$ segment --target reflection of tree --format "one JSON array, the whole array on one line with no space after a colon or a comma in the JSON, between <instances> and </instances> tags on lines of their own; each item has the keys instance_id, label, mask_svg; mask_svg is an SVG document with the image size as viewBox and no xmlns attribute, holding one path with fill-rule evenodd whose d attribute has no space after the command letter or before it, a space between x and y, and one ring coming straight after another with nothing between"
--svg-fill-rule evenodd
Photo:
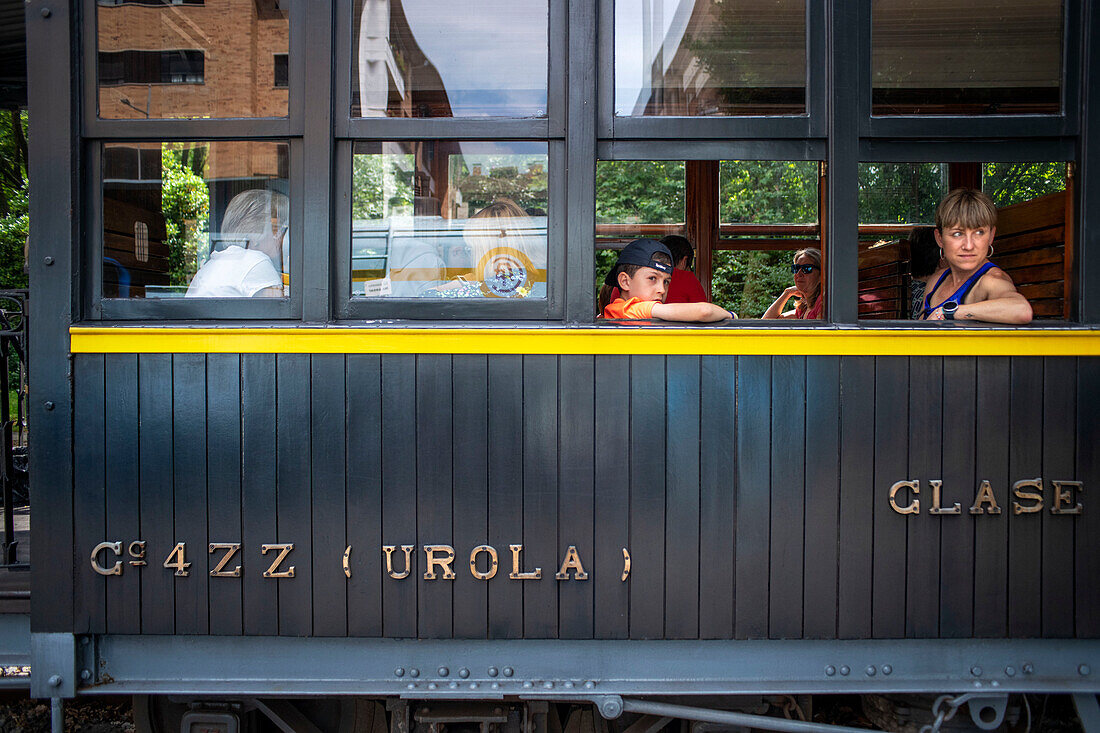
<instances>
[{"instance_id":1,"label":"reflection of tree","mask_svg":"<svg viewBox=\"0 0 1100 733\"><path fill-rule=\"evenodd\" d=\"M536 207L544 209L547 205L547 174L542 160L535 162L527 161L517 165L514 157L495 159L491 157L481 159L481 167L470 171L467 165L462 165L462 172L456 183L464 202L469 204L471 213L478 210L501 198L509 198L524 208Z\"/></svg>"},{"instance_id":2,"label":"reflection of tree","mask_svg":"<svg viewBox=\"0 0 1100 733\"><path fill-rule=\"evenodd\" d=\"M369 219L380 220L393 213L396 208L403 206L411 206L413 199L412 172L401 168L392 158L379 154L355 154L353 158L352 181L352 216L354 220ZM385 166L389 163L388 176ZM411 160L405 162L408 169Z\"/></svg>"},{"instance_id":3,"label":"reflection of tree","mask_svg":"<svg viewBox=\"0 0 1100 733\"><path fill-rule=\"evenodd\" d=\"M617 222L622 223L678 223L684 221L684 163L680 161L609 161L598 164L596 178L597 193L596 200L596 220L601 223Z\"/></svg>"},{"instance_id":4,"label":"reflection of tree","mask_svg":"<svg viewBox=\"0 0 1100 733\"><path fill-rule=\"evenodd\" d=\"M999 208L1029 200L1065 189L1066 164L1061 161L1051 163L988 163L983 166L983 189Z\"/></svg>"},{"instance_id":5,"label":"reflection of tree","mask_svg":"<svg viewBox=\"0 0 1100 733\"><path fill-rule=\"evenodd\" d=\"M210 198L205 178L201 173L205 164L206 151L196 152L197 148L174 149L168 145L163 145L161 151L162 207L167 237L169 278L172 285L187 285L197 266L197 257L202 243L206 241L210 210ZM193 169L200 159L203 163L198 172Z\"/></svg>"},{"instance_id":6,"label":"reflection of tree","mask_svg":"<svg viewBox=\"0 0 1100 733\"><path fill-rule=\"evenodd\" d=\"M934 163L921 164L903 163L860 163L859 178L859 223L930 223L934 221L936 207L946 191L946 183L943 165Z\"/></svg>"}]
</instances>

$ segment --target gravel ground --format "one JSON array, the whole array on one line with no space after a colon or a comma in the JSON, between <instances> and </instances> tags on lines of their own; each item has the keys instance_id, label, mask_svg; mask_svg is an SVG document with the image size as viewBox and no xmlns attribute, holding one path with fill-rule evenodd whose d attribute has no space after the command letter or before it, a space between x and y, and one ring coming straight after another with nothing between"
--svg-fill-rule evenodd
<instances>
[{"instance_id":1,"label":"gravel ground","mask_svg":"<svg viewBox=\"0 0 1100 733\"><path fill-rule=\"evenodd\" d=\"M130 698L67 701L65 708L65 721L64 730L68 733L134 733ZM0 733L50 733L51 726L49 701L34 700L23 697L5 697L0 700Z\"/></svg>"}]
</instances>

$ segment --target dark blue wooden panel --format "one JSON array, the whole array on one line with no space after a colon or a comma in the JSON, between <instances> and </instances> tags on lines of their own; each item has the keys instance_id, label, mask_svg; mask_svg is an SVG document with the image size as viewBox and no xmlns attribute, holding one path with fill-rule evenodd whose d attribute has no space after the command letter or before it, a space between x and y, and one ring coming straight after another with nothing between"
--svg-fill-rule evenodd
<instances>
[{"instance_id":1,"label":"dark blue wooden panel","mask_svg":"<svg viewBox=\"0 0 1100 733\"><path fill-rule=\"evenodd\" d=\"M104 367L106 399L105 403L106 473L109 482L106 497L106 536L123 541L125 550L133 540L141 538L139 479L139 438L138 363L136 355L106 355ZM141 632L141 573L138 567L129 566L127 557L122 577L113 578L107 600L107 628L110 633L131 634Z\"/></svg>"},{"instance_id":2,"label":"dark blue wooden panel","mask_svg":"<svg viewBox=\"0 0 1100 733\"><path fill-rule=\"evenodd\" d=\"M877 497L881 503L889 486L897 480L920 480L920 514L903 516L904 526L901 531L907 534L905 636L921 638L937 636L939 627L940 540L941 528L945 521L972 521L967 517L937 516L928 514L933 502L931 481L944 479L941 449L941 437L944 427L943 359L936 357L920 357L910 359L910 375L908 388L909 416L907 429L908 443L908 468L876 483ZM954 501L965 495L965 488L948 483L943 490ZM897 503L904 506L907 502L905 496L898 496Z\"/></svg>"},{"instance_id":3,"label":"dark blue wooden panel","mask_svg":"<svg viewBox=\"0 0 1100 733\"><path fill-rule=\"evenodd\" d=\"M1011 569L1008 576L1008 623L1010 637L1036 637L1041 635L1041 595L1042 519L1034 514L1010 514L1008 518L1008 564ZM1010 435L1009 473L1013 481L1043 477L1042 447L1043 415L1043 361L1041 357L1021 357L1013 359L1011 368L1010 411L1011 422ZM1043 495L1049 508L1049 489Z\"/></svg>"},{"instance_id":4,"label":"dark blue wooden panel","mask_svg":"<svg viewBox=\"0 0 1100 733\"><path fill-rule=\"evenodd\" d=\"M279 569L296 568L294 577L268 579L279 585L279 634L290 636L304 636L312 634L312 562L314 538L312 534L311 457L308 430L310 423L310 359L309 355L292 354L278 356L276 360L277 472L278 544L294 544L294 548ZM260 557L263 571L277 558L277 550Z\"/></svg>"},{"instance_id":5,"label":"dark blue wooden panel","mask_svg":"<svg viewBox=\"0 0 1100 733\"><path fill-rule=\"evenodd\" d=\"M175 630L174 595L175 579L171 572L162 568L161 564L175 543L173 488L173 379L172 356L164 354L147 354L139 356L140 482L140 507L141 537L146 543L147 565L141 570L142 616L142 633L169 634Z\"/></svg>"},{"instance_id":6,"label":"dark blue wooden panel","mask_svg":"<svg viewBox=\"0 0 1100 733\"><path fill-rule=\"evenodd\" d=\"M700 548L700 357L673 356L667 358L667 436L665 476L666 492L666 519L665 523L666 553L664 563L665 585L665 639L693 639L699 636Z\"/></svg>"},{"instance_id":7,"label":"dark blue wooden panel","mask_svg":"<svg viewBox=\"0 0 1100 733\"><path fill-rule=\"evenodd\" d=\"M620 380L619 394L624 384L630 385L630 528L633 561L630 582L630 637L634 639L662 638L664 631L664 587L666 466L665 403L666 377L664 356L636 356L631 359L629 381ZM606 395L610 407L622 410L622 401L616 399L616 391Z\"/></svg>"},{"instance_id":8,"label":"dark blue wooden panel","mask_svg":"<svg viewBox=\"0 0 1100 733\"><path fill-rule=\"evenodd\" d=\"M736 435L735 430L736 358L708 356L701 359L700 398L700 481L699 556L696 562L702 580L699 591L699 636L708 639L732 638L734 613L735 501L735 461Z\"/></svg>"},{"instance_id":9,"label":"dark blue wooden panel","mask_svg":"<svg viewBox=\"0 0 1100 733\"><path fill-rule=\"evenodd\" d=\"M798 638L802 636L805 505L806 387L805 357L782 356L772 358L771 463L770 560L769 567L769 638Z\"/></svg>"},{"instance_id":10,"label":"dark blue wooden panel","mask_svg":"<svg viewBox=\"0 0 1100 733\"><path fill-rule=\"evenodd\" d=\"M411 638L416 636L417 585L419 552L412 552L411 567L405 566L401 545L417 545L416 523L417 509L416 484L416 359L410 355L382 356L382 509L383 515L382 542L397 548L393 555L393 568L396 573L408 572L407 577L399 579L386 575L383 579L383 634L388 637Z\"/></svg>"},{"instance_id":11,"label":"dark blue wooden panel","mask_svg":"<svg viewBox=\"0 0 1100 733\"><path fill-rule=\"evenodd\" d=\"M489 583L489 602L488 629L490 638L520 638L523 633L523 582L510 580L508 575L512 567L512 556L508 549L511 544L522 544L523 510L523 367L522 356L489 356L488 455L489 460L488 489L489 544L500 552L499 571Z\"/></svg>"},{"instance_id":12,"label":"dark blue wooden panel","mask_svg":"<svg viewBox=\"0 0 1100 733\"><path fill-rule=\"evenodd\" d=\"M276 635L279 631L278 580L261 577L271 561L260 553L261 545L277 542L279 537L277 512L276 357L269 354L246 354L241 357L241 459L242 529L241 586L243 597L243 628L246 635Z\"/></svg>"},{"instance_id":13,"label":"dark blue wooden panel","mask_svg":"<svg viewBox=\"0 0 1100 733\"><path fill-rule=\"evenodd\" d=\"M207 361L207 425L210 438L208 446L208 522L210 543L242 543L242 497L241 474L242 469L241 378L240 355L210 354ZM243 630L243 602L241 578L229 577L211 577L209 581L210 607L210 633L225 635L240 635ZM239 550L222 570L231 572L238 565L244 570ZM210 556L211 570L225 554L226 550L218 550ZM256 550L242 545L242 550Z\"/></svg>"},{"instance_id":14,"label":"dark blue wooden panel","mask_svg":"<svg viewBox=\"0 0 1100 733\"><path fill-rule=\"evenodd\" d=\"M1073 432L1076 427L1076 358L1047 357L1044 366L1043 413L1043 474L1047 482L1048 504L1053 508L1055 487L1049 482L1075 476L1075 442ZM1069 601L1074 595L1075 515L1056 515L1047 510L1042 513L1042 553L1041 596L1042 637L1072 638L1074 634L1074 607ZM1095 404L1086 409L1098 409Z\"/></svg>"},{"instance_id":15,"label":"dark blue wooden panel","mask_svg":"<svg viewBox=\"0 0 1100 733\"><path fill-rule=\"evenodd\" d=\"M555 638L558 634L558 581L554 579L558 557L558 356L524 356L523 361L523 526L524 564L530 567L542 567L542 579L537 581L523 581L523 633L526 638Z\"/></svg>"},{"instance_id":16,"label":"dark blue wooden panel","mask_svg":"<svg viewBox=\"0 0 1100 733\"><path fill-rule=\"evenodd\" d=\"M104 358L100 355L77 356L74 372L74 422L79 428L74 440L74 488L73 511L76 518L74 537L74 565L77 570L73 588L75 613L74 630L78 633L105 633L107 628L105 603L108 578L95 573L90 567L89 557L94 547L103 541L126 542L126 537L106 537L105 446L105 393ZM104 552L99 561L104 566L113 564L112 553Z\"/></svg>"},{"instance_id":17,"label":"dark blue wooden panel","mask_svg":"<svg viewBox=\"0 0 1100 733\"><path fill-rule=\"evenodd\" d=\"M347 513L345 485L346 457L346 414L347 396L345 390L346 365L344 356L339 354L323 354L311 356L310 394L311 398L310 429L313 538L312 549L313 562L312 579L313 636L345 636L348 631L346 580L342 567L342 558L347 545L344 529Z\"/></svg>"},{"instance_id":18,"label":"dark blue wooden panel","mask_svg":"<svg viewBox=\"0 0 1100 733\"><path fill-rule=\"evenodd\" d=\"M1096 582L1100 575L1100 513L1097 509L1098 502L1093 498L1082 515L1076 519L1075 576L1076 582L1075 605L1076 634L1079 638L1100 639L1100 583ZM1100 410L1095 409L1100 403L1100 358L1088 357L1078 359L1077 413L1076 478L1089 487L1100 487L1100 451L1096 450L1100 443Z\"/></svg>"},{"instance_id":19,"label":"dark blue wooden panel","mask_svg":"<svg viewBox=\"0 0 1100 733\"><path fill-rule=\"evenodd\" d=\"M805 521L803 630L806 637L821 639L836 638L837 632L838 538L840 493L839 441L840 437L840 357L811 357L806 360Z\"/></svg>"},{"instance_id":20,"label":"dark blue wooden panel","mask_svg":"<svg viewBox=\"0 0 1100 733\"><path fill-rule=\"evenodd\" d=\"M735 583L735 636L740 639L768 637L770 523L765 518L769 517L771 488L770 461L771 357L750 356L738 358L737 387L737 419L736 520Z\"/></svg>"},{"instance_id":21,"label":"dark blue wooden panel","mask_svg":"<svg viewBox=\"0 0 1100 733\"><path fill-rule=\"evenodd\" d=\"M908 437L905 430L908 418L909 361L901 356L875 359L875 403L874 484L876 491L874 506L874 531L872 636L879 638L897 638L905 636L906 542L906 518L894 512L879 498L883 490L905 474L908 461Z\"/></svg>"},{"instance_id":22,"label":"dark blue wooden panel","mask_svg":"<svg viewBox=\"0 0 1100 733\"><path fill-rule=\"evenodd\" d=\"M421 355L416 358L416 479L418 550L427 545L454 545L452 521L452 394L451 357L444 355ZM447 638L452 635L453 579L445 579L445 571L437 568L434 572L435 579L425 579L429 569L425 558L424 572L416 580L418 587L418 636L422 638ZM457 569L452 560L452 573Z\"/></svg>"},{"instance_id":23,"label":"dark blue wooden panel","mask_svg":"<svg viewBox=\"0 0 1100 733\"><path fill-rule=\"evenodd\" d=\"M873 509L876 498L873 463L868 457L875 435L874 398L869 386L874 384L874 360L866 358L846 357L841 360L840 374L841 404L841 482L839 541L838 635L842 638L868 638L871 632L872 594L872 533Z\"/></svg>"},{"instance_id":24,"label":"dark blue wooden panel","mask_svg":"<svg viewBox=\"0 0 1100 733\"><path fill-rule=\"evenodd\" d=\"M975 459L979 477L990 481L1002 503L1002 515L991 521L977 521L974 530L974 635L980 637L1003 637L1007 634L1008 536L1009 518L1012 512L1011 478L1009 472L1009 402L1005 397L1010 394L1010 361L1007 357L977 359L977 401Z\"/></svg>"},{"instance_id":25,"label":"dark blue wooden panel","mask_svg":"<svg viewBox=\"0 0 1100 733\"><path fill-rule=\"evenodd\" d=\"M175 581L175 631L179 634L205 634L209 632L209 608L207 552L208 541L207 508L206 356L201 354L181 354L173 356L173 446L174 524L176 541L186 543L186 561L191 564L186 577L172 575ZM167 556L170 546L161 550L161 557ZM159 564L155 555L151 566L156 569Z\"/></svg>"},{"instance_id":26,"label":"dark blue wooden panel","mask_svg":"<svg viewBox=\"0 0 1100 733\"><path fill-rule=\"evenodd\" d=\"M579 639L592 638L594 633L593 618L593 582L614 584L619 582L613 570L610 576L597 576L594 564L594 500L595 490L594 447L595 443L594 426L595 401L594 382L594 358L590 356L561 356L560 363L561 459L560 464L558 562L567 547L575 544L588 576L588 580L576 580L573 572L569 571L569 580L557 581L559 589L559 634L560 638Z\"/></svg>"},{"instance_id":27,"label":"dark blue wooden panel","mask_svg":"<svg viewBox=\"0 0 1100 733\"><path fill-rule=\"evenodd\" d=\"M382 539L382 451L380 426L382 421L381 358L376 355L348 355L346 380L347 400L346 428L347 432L347 515L344 521L347 542L353 549L348 561L352 569L352 576L347 583L348 633L353 636L377 637L382 635L382 596L383 568L381 551Z\"/></svg>"},{"instance_id":28,"label":"dark blue wooden panel","mask_svg":"<svg viewBox=\"0 0 1100 733\"><path fill-rule=\"evenodd\" d=\"M595 605L594 636L603 639L627 639L629 632L630 581L613 581L621 576L624 564L623 549L631 550L630 523L630 458L629 423L625 399L614 401L614 395L621 395L624 376L630 373L630 356L602 356L595 358L594 373L595 414L594 419L595 451L595 523L598 528L594 542L595 554L593 579Z\"/></svg>"},{"instance_id":29,"label":"dark blue wooden panel","mask_svg":"<svg viewBox=\"0 0 1100 733\"><path fill-rule=\"evenodd\" d=\"M488 533L488 357L481 355L455 355L453 359L453 387L452 442L454 473L453 533L456 552L454 590L454 634L457 638L484 639L488 632L488 582L474 577L468 568L469 557L473 548L487 543ZM498 573L508 572L507 555L498 554ZM481 554L478 565L484 572L488 566L488 556ZM508 549L497 546L498 553Z\"/></svg>"},{"instance_id":30,"label":"dark blue wooden panel","mask_svg":"<svg viewBox=\"0 0 1100 733\"><path fill-rule=\"evenodd\" d=\"M942 475L946 494L964 503L965 497L975 489L976 371L975 360L971 357L947 357L943 364L943 425L942 434L943 468ZM974 587L974 548L975 524L1002 523L1006 517L1002 514L971 517L965 505L960 507L962 515L940 515L941 527L939 586L939 636L946 638L967 638L973 635ZM996 487L1002 504L1006 495L1004 485Z\"/></svg>"}]
</instances>

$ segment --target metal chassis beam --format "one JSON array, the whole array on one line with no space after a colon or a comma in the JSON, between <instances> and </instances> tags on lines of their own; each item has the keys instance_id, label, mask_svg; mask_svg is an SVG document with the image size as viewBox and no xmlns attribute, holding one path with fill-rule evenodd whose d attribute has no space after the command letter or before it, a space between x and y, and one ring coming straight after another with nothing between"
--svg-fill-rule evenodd
<instances>
[{"instance_id":1,"label":"metal chassis beam","mask_svg":"<svg viewBox=\"0 0 1100 733\"><path fill-rule=\"evenodd\" d=\"M163 694L229 696L385 695L419 699L498 699L502 698L598 700L611 696L734 694L912 692L1029 692L1100 693L1100 640L927 640L619 641L510 640L494 641L352 639L265 637L104 636L78 637L73 646L79 682L75 694ZM51 660L34 660L35 675L50 674L50 666L74 668L55 654Z\"/></svg>"}]
</instances>

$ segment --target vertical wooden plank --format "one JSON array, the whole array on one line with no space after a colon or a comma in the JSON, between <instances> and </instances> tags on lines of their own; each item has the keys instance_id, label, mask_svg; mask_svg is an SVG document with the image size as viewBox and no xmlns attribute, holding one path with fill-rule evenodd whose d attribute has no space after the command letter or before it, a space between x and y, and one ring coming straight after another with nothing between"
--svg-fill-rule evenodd
<instances>
[{"instance_id":1,"label":"vertical wooden plank","mask_svg":"<svg viewBox=\"0 0 1100 733\"><path fill-rule=\"evenodd\" d=\"M667 360L666 429L667 436L665 473L666 499L664 582L665 622L664 639L693 639L699 637L700 542L700 358L691 356L670 356Z\"/></svg>"},{"instance_id":2,"label":"vertical wooden plank","mask_svg":"<svg viewBox=\"0 0 1100 733\"><path fill-rule=\"evenodd\" d=\"M241 434L242 556L243 630L245 634L275 636L279 631L278 597L279 581L262 577L271 561L260 552L261 545L278 541L277 496L277 482L276 357L271 354L246 354L241 356Z\"/></svg>"},{"instance_id":3,"label":"vertical wooden plank","mask_svg":"<svg viewBox=\"0 0 1100 733\"><path fill-rule=\"evenodd\" d=\"M1094 499L1091 505L1075 522L1077 526L1075 561L1076 592L1075 597L1075 626L1077 638L1100 639L1100 583L1095 582L1100 576L1100 511L1095 511L1096 503ZM1076 479L1091 487L1100 486L1100 452L1095 449L1100 443L1100 411L1094 408L1100 404L1100 357L1080 357L1078 361Z\"/></svg>"},{"instance_id":4,"label":"vertical wooden plank","mask_svg":"<svg viewBox=\"0 0 1100 733\"><path fill-rule=\"evenodd\" d=\"M699 589L699 637L706 639L729 639L733 637L734 562L735 550L735 464L736 433L735 428L736 358L727 356L704 356L700 361L700 495L698 572L702 580Z\"/></svg>"},{"instance_id":5,"label":"vertical wooden plank","mask_svg":"<svg viewBox=\"0 0 1100 733\"><path fill-rule=\"evenodd\" d=\"M1050 482L1074 476L1076 443L1073 432L1076 427L1076 359L1071 357L1046 357L1044 368L1043 417L1043 475L1047 482L1048 503L1053 509L1056 489ZM1074 636L1074 607L1067 601L1074 596L1074 542L1075 515L1057 514L1046 509L1042 514L1042 549L1041 598L1042 636L1067 639Z\"/></svg>"},{"instance_id":6,"label":"vertical wooden plank","mask_svg":"<svg viewBox=\"0 0 1100 733\"><path fill-rule=\"evenodd\" d=\"M240 354L210 354L208 358L207 393L208 461L208 508L207 519L211 543L242 543L242 482L241 377ZM243 630L242 579L237 577L211 577L209 581L210 629L211 634L240 635ZM238 564L244 573L243 554L257 551L255 545L251 548L243 545L222 571L232 571ZM219 549L211 555L206 547L212 569L227 552Z\"/></svg>"},{"instance_id":7,"label":"vertical wooden plank","mask_svg":"<svg viewBox=\"0 0 1100 733\"><path fill-rule=\"evenodd\" d=\"M768 637L770 523L764 520L770 513L771 477L770 473L771 451L770 421L771 401L771 357L743 356L737 359L737 396L736 539L735 564L735 637L739 639Z\"/></svg>"},{"instance_id":8,"label":"vertical wooden plank","mask_svg":"<svg viewBox=\"0 0 1100 733\"><path fill-rule=\"evenodd\" d=\"M805 507L805 522L803 628L805 637L819 639L835 638L837 634L838 539L840 496L839 436L840 432L840 357L808 357L806 361Z\"/></svg>"},{"instance_id":9,"label":"vertical wooden plank","mask_svg":"<svg viewBox=\"0 0 1100 733\"><path fill-rule=\"evenodd\" d=\"M523 582L510 580L508 576L512 563L509 545L523 543L517 532L523 525L522 465L524 460L522 431L523 421L523 367L522 356L489 356L488 459L489 544L500 553L498 574L489 582L489 638L520 638L523 634Z\"/></svg>"},{"instance_id":10,"label":"vertical wooden plank","mask_svg":"<svg viewBox=\"0 0 1100 733\"><path fill-rule=\"evenodd\" d=\"M73 507L76 518L74 536L74 563L77 570L74 586L75 632L80 633L105 633L107 629L106 608L107 577L95 573L88 564L88 556L96 544L106 541L126 543L126 537L110 537L106 535L105 447L103 437L105 433L105 401L104 356L91 354L74 356L74 424L79 426L79 434L74 441L74 486ZM99 557L104 566L114 563L113 553L105 552Z\"/></svg>"},{"instance_id":11,"label":"vertical wooden plank","mask_svg":"<svg viewBox=\"0 0 1100 733\"><path fill-rule=\"evenodd\" d=\"M558 631L558 581L554 579L558 558L558 395L559 389L558 356L524 356L523 361L523 565L528 568L542 567L542 581L523 581L523 634L525 638L556 638Z\"/></svg>"},{"instance_id":12,"label":"vertical wooden plank","mask_svg":"<svg viewBox=\"0 0 1100 733\"><path fill-rule=\"evenodd\" d=\"M347 355L346 391L347 395L346 430L347 434L347 513L345 527L348 545L352 547L349 563L352 569L352 576L347 582L348 632L351 636L374 637L382 635L382 596L383 570L381 550L382 540L382 467L381 426L382 422L381 359L378 355Z\"/></svg>"},{"instance_id":13,"label":"vertical wooden plank","mask_svg":"<svg viewBox=\"0 0 1100 733\"><path fill-rule=\"evenodd\" d=\"M407 577L397 578L387 575L383 578L382 596L383 604L383 634L388 637L416 637L416 623L418 562L416 516L416 404L415 357L410 355L382 356L382 540L384 545L396 547L393 553L393 570L395 574L407 573ZM411 566L406 566L401 545L412 545Z\"/></svg>"},{"instance_id":14,"label":"vertical wooden plank","mask_svg":"<svg viewBox=\"0 0 1100 733\"><path fill-rule=\"evenodd\" d=\"M978 478L989 480L1002 503L1002 514L991 521L978 521L974 527L974 609L973 632L976 637L992 638L1003 637L1007 635L1007 583L1008 579L1007 546L1009 520L1012 510L1011 478L1008 472L1009 458L1009 403L1006 398L1010 393L1010 360L1005 357L984 357L977 360L976 375L977 406L975 458ZM960 493L954 500L963 503L966 493Z\"/></svg>"},{"instance_id":15,"label":"vertical wooden plank","mask_svg":"<svg viewBox=\"0 0 1100 733\"><path fill-rule=\"evenodd\" d=\"M878 638L899 638L905 636L906 560L906 517L895 513L880 499L874 502L874 531L872 636ZM874 488L880 493L905 473L908 460L908 437L905 430L908 420L909 365L907 358L876 358L875 377L875 441Z\"/></svg>"},{"instance_id":16,"label":"vertical wooden plank","mask_svg":"<svg viewBox=\"0 0 1100 733\"><path fill-rule=\"evenodd\" d=\"M595 574L594 559L594 496L595 492L594 443L595 384L594 356L564 356L560 358L561 449L563 458L560 469L558 518L559 516L558 563L567 547L575 545L588 576L588 580L577 580L574 572L570 571L567 580L557 581L559 589L559 637L571 639L588 639L593 637L593 583L618 581L616 576L605 578Z\"/></svg>"},{"instance_id":17,"label":"vertical wooden plank","mask_svg":"<svg viewBox=\"0 0 1100 733\"><path fill-rule=\"evenodd\" d=\"M421 355L416 358L416 458L417 503L416 507L418 550L427 545L454 545L452 530L452 404L451 359L450 355ZM418 576L418 637L423 638L448 638L452 636L453 580L445 578L444 569L429 567L425 556L424 572ZM451 571L466 570L452 561ZM435 579L426 579L430 571Z\"/></svg>"},{"instance_id":18,"label":"vertical wooden plank","mask_svg":"<svg viewBox=\"0 0 1100 733\"><path fill-rule=\"evenodd\" d=\"M973 635L975 525L1002 524L1005 520L1003 505L1001 515L969 516L965 497L978 486L975 477L976 425L976 360L972 357L946 357L943 366L943 476L945 495L944 501L959 501L962 515L942 515L939 578L939 636L947 638L967 638ZM1002 484L994 488L1000 502L1008 495Z\"/></svg>"},{"instance_id":19,"label":"vertical wooden plank","mask_svg":"<svg viewBox=\"0 0 1100 733\"><path fill-rule=\"evenodd\" d=\"M345 473L346 451L346 420L345 359L343 354L321 354L312 356L310 365L311 403L310 421L311 471L313 522L311 535L313 560L312 576L313 636L343 636L347 634L347 581L340 562L347 545L344 527L347 515Z\"/></svg>"},{"instance_id":20,"label":"vertical wooden plank","mask_svg":"<svg viewBox=\"0 0 1100 733\"><path fill-rule=\"evenodd\" d=\"M868 638L871 632L872 594L873 510L877 496L875 490L873 457L868 456L868 449L873 443L876 428L875 421L874 395L868 386L874 383L874 359L870 357L843 357L840 363L841 417L841 461L840 484L843 488L840 497L838 560L838 637L843 638Z\"/></svg>"},{"instance_id":21,"label":"vertical wooden plank","mask_svg":"<svg viewBox=\"0 0 1100 733\"><path fill-rule=\"evenodd\" d=\"M173 356L173 443L174 525L176 542L185 542L188 577L174 575L176 634L205 634L209 632L207 546L208 542L206 509L207 497L206 354L178 354ZM152 565L155 569L158 564L154 556Z\"/></svg>"},{"instance_id":22,"label":"vertical wooden plank","mask_svg":"<svg viewBox=\"0 0 1100 733\"><path fill-rule=\"evenodd\" d=\"M803 567L805 515L805 495L806 373L805 357L782 356L772 358L771 391L772 395L770 460L771 466L771 487L769 587L769 637L774 638L801 638L803 630Z\"/></svg>"},{"instance_id":23,"label":"vertical wooden plank","mask_svg":"<svg viewBox=\"0 0 1100 733\"><path fill-rule=\"evenodd\" d=\"M107 485L106 500L106 536L123 542L124 552L131 542L141 537L140 533L138 374L137 356L112 354L104 357L106 464ZM107 600L107 628L109 633L132 634L140 632L141 588L141 569L128 565L128 558L122 558L124 562L122 577L114 578Z\"/></svg>"},{"instance_id":24,"label":"vertical wooden plank","mask_svg":"<svg viewBox=\"0 0 1100 733\"><path fill-rule=\"evenodd\" d=\"M932 499L931 480L943 481L941 445L945 443L943 405L943 359L938 357L910 358L908 441L908 470L876 483L879 502L886 498L883 493L895 481L904 479L919 481L920 514L902 516L909 551L906 557L905 572L908 579L906 590L905 636L917 638L935 638L939 633L940 532L945 521L972 521L967 517L929 515ZM964 500L965 488L947 483L942 491L949 501ZM907 495L899 495L896 502L903 507L908 503Z\"/></svg>"},{"instance_id":25,"label":"vertical wooden plank","mask_svg":"<svg viewBox=\"0 0 1100 733\"><path fill-rule=\"evenodd\" d=\"M595 609L594 637L604 639L625 639L629 634L630 581L620 581L624 564L623 549L630 551L630 445L629 441L630 409L629 399L612 402L612 396L622 394L624 375L629 375L630 356L597 356L594 361L594 384L595 406L594 424L595 492L595 524L599 529L594 538L595 555L593 579L593 593Z\"/></svg>"},{"instance_id":26,"label":"vertical wooden plank","mask_svg":"<svg viewBox=\"0 0 1100 733\"><path fill-rule=\"evenodd\" d=\"M665 356L633 356L631 360L629 380L620 380L618 390L607 394L608 403L614 410L624 388L629 389L630 411L630 525L632 565L630 580L630 614L629 631L631 639L654 639L663 637L665 612L664 593L665 523L665 470L666 441L665 404L666 376Z\"/></svg>"},{"instance_id":27,"label":"vertical wooden plank","mask_svg":"<svg viewBox=\"0 0 1100 733\"><path fill-rule=\"evenodd\" d=\"M455 355L453 359L453 385L452 442L454 474L453 481L453 534L456 552L454 590L454 623L453 634L456 638L485 639L488 632L488 582L475 578L469 570L468 561L472 549L488 543L488 427L489 398L488 387L488 358L483 355ZM498 575L508 571L506 548L495 546L498 556ZM490 559L486 552L479 555L479 569L488 572Z\"/></svg>"},{"instance_id":28,"label":"vertical wooden plank","mask_svg":"<svg viewBox=\"0 0 1100 733\"><path fill-rule=\"evenodd\" d=\"M161 563L175 543L174 526L172 430L172 356L165 354L143 354L138 357L139 405L139 440L140 462L139 488L141 536L146 542L147 565L141 574L141 632L149 634L174 634L174 579L172 573L162 568Z\"/></svg>"},{"instance_id":29,"label":"vertical wooden plank","mask_svg":"<svg viewBox=\"0 0 1100 733\"><path fill-rule=\"evenodd\" d=\"M310 406L311 392L309 355L285 354L276 357L276 405L278 544L294 544L294 549L280 566L284 570L295 567L294 578L275 578L279 591L279 634L291 636L309 636L312 632L312 567L313 545L312 528ZM270 552L260 558L263 571L274 561L277 555Z\"/></svg>"},{"instance_id":30,"label":"vertical wooden plank","mask_svg":"<svg viewBox=\"0 0 1100 733\"><path fill-rule=\"evenodd\" d=\"M710 297L713 268L712 261L713 252L717 249L719 237L719 161L687 160L685 164L685 209L686 217L684 234L696 248L696 273L706 293Z\"/></svg>"},{"instance_id":31,"label":"vertical wooden plank","mask_svg":"<svg viewBox=\"0 0 1100 733\"><path fill-rule=\"evenodd\" d=\"M1008 619L1010 637L1038 637L1041 633L1041 613L1040 604L1041 582L1042 518L1033 514L1011 514L1007 516L1009 540ZM1043 361L1041 357L1014 357L1011 363L1009 476L1014 481L1033 478L1043 480L1042 450L1043 410ZM1049 487L1044 491L1045 511L1049 511L1050 496Z\"/></svg>"}]
</instances>

